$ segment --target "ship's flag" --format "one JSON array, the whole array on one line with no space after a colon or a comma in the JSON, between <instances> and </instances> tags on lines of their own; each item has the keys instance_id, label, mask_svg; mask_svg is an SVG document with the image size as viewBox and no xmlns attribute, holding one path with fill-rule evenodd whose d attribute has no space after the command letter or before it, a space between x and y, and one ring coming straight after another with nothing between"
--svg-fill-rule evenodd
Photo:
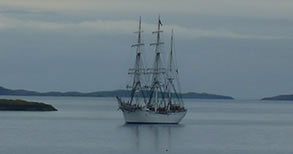
<instances>
[{"instance_id":1,"label":"ship's flag","mask_svg":"<svg viewBox=\"0 0 293 154\"><path fill-rule=\"evenodd\" d=\"M162 27L163 25L160 19L159 18L159 23Z\"/></svg>"}]
</instances>

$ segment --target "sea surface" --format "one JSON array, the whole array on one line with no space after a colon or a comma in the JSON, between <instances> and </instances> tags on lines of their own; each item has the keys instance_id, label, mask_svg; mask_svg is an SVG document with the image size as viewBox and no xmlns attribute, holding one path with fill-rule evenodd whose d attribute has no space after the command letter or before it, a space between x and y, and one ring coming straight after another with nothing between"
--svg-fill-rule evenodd
<instances>
[{"instance_id":1,"label":"sea surface","mask_svg":"<svg viewBox=\"0 0 293 154\"><path fill-rule=\"evenodd\" d=\"M250 100L208 100L186 99L185 104L188 110L187 115L179 125L149 125L125 124L122 116L121 111L117 110L117 104L114 98L69 97L29 97L1 96L1 98L13 98L45 102L53 105L60 111L54 112L22 112L0 111L0 153L3 154L150 154L154 153L163 154L175 154L179 153L188 154L293 154L293 102L264 101Z\"/></svg>"}]
</instances>

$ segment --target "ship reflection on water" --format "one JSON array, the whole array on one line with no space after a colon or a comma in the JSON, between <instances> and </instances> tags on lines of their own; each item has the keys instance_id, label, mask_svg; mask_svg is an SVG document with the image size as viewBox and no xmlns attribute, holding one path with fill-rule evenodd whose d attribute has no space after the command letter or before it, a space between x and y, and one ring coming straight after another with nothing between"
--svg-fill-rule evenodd
<instances>
[{"instance_id":1,"label":"ship reflection on water","mask_svg":"<svg viewBox=\"0 0 293 154\"><path fill-rule=\"evenodd\" d=\"M176 137L180 136L178 129L181 129L185 126L181 124L178 125L174 124L124 124L122 127L129 130L130 132L129 140L132 141L132 149L138 153L166 153L164 152L172 153L172 149L177 147L173 144Z\"/></svg>"}]
</instances>

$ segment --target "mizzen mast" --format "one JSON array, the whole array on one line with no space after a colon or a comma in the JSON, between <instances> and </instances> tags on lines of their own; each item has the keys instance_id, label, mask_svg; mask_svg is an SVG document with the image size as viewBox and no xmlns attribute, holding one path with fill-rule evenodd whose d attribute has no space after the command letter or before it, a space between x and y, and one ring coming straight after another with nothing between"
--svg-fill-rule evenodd
<instances>
[{"instance_id":1,"label":"mizzen mast","mask_svg":"<svg viewBox=\"0 0 293 154\"><path fill-rule=\"evenodd\" d=\"M172 96L171 89L173 82L174 78L173 77L172 71L173 57L173 30L172 28L171 36L170 51L169 58L168 73L168 82L167 86L168 94L168 104L167 106L169 110L172 102Z\"/></svg>"},{"instance_id":2,"label":"mizzen mast","mask_svg":"<svg viewBox=\"0 0 293 154\"><path fill-rule=\"evenodd\" d=\"M181 94L180 85L178 75L178 69L175 63L176 63L175 57L174 54L175 54L174 47L174 32L172 28L171 34L171 38L169 58L167 78L167 84L168 100L168 104L167 106L169 110L171 106L178 105L180 108L184 106ZM173 83L177 83L177 89L176 87Z\"/></svg>"}]
</instances>

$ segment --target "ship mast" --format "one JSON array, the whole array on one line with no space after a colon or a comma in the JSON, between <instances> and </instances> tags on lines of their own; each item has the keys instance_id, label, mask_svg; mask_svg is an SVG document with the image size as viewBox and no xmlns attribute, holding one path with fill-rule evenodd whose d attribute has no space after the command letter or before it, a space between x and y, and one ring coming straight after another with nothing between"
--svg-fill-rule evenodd
<instances>
[{"instance_id":1,"label":"ship mast","mask_svg":"<svg viewBox=\"0 0 293 154\"><path fill-rule=\"evenodd\" d=\"M142 89L141 80L141 74L143 73L143 69L141 65L142 65L141 58L141 46L145 45L142 43L141 36L142 31L141 28L141 17L139 17L139 23L138 32L135 32L139 34L138 35L137 44L132 45L131 47L136 47L136 57L134 69L129 69L129 73L127 74L134 74L133 82L132 86L127 86L128 88L132 88L131 93L130 104L132 104L134 96L135 96L136 92L136 91L140 91L145 99Z\"/></svg>"},{"instance_id":2,"label":"ship mast","mask_svg":"<svg viewBox=\"0 0 293 154\"><path fill-rule=\"evenodd\" d=\"M171 34L170 52L169 59L168 74L168 85L167 83L168 87L167 86L168 90L168 109L170 109L172 98L171 87L173 83L172 83L174 79L172 75L172 71L173 55L173 28Z\"/></svg>"},{"instance_id":3,"label":"ship mast","mask_svg":"<svg viewBox=\"0 0 293 154\"><path fill-rule=\"evenodd\" d=\"M178 75L178 70L175 63L176 62L174 54L175 54L174 47L174 33L172 28L171 37L171 43L169 57L168 70L167 79L167 85L166 89L168 94L168 102L167 107L169 110L172 104L176 104L180 106L183 106L183 102L181 94L180 85ZM172 101L172 95L177 99L174 99ZM177 83L177 89L174 84L175 83ZM174 81L175 79L175 82Z\"/></svg>"},{"instance_id":4,"label":"ship mast","mask_svg":"<svg viewBox=\"0 0 293 154\"><path fill-rule=\"evenodd\" d=\"M159 91L162 98L163 96L164 98L164 94L162 91L160 79L160 75L163 73L165 73L165 71L162 67L161 69L161 58L160 45L164 44L162 43L164 42L160 42L160 33L164 31L159 30L162 25L160 18L160 15L158 18L158 27L157 31L152 32L153 34L157 34L156 41L155 43L151 43L150 45L152 46L155 45L155 59L153 68L151 69L152 77L152 83L150 91L150 96L148 104L151 104L153 95L155 92L155 110L157 109L159 102ZM163 98L162 100L164 100Z\"/></svg>"},{"instance_id":5,"label":"ship mast","mask_svg":"<svg viewBox=\"0 0 293 154\"><path fill-rule=\"evenodd\" d=\"M172 68L173 58L173 30L172 28L171 37L171 41L170 45L171 43L170 47L170 51L169 64L169 72L172 72Z\"/></svg>"}]
</instances>

